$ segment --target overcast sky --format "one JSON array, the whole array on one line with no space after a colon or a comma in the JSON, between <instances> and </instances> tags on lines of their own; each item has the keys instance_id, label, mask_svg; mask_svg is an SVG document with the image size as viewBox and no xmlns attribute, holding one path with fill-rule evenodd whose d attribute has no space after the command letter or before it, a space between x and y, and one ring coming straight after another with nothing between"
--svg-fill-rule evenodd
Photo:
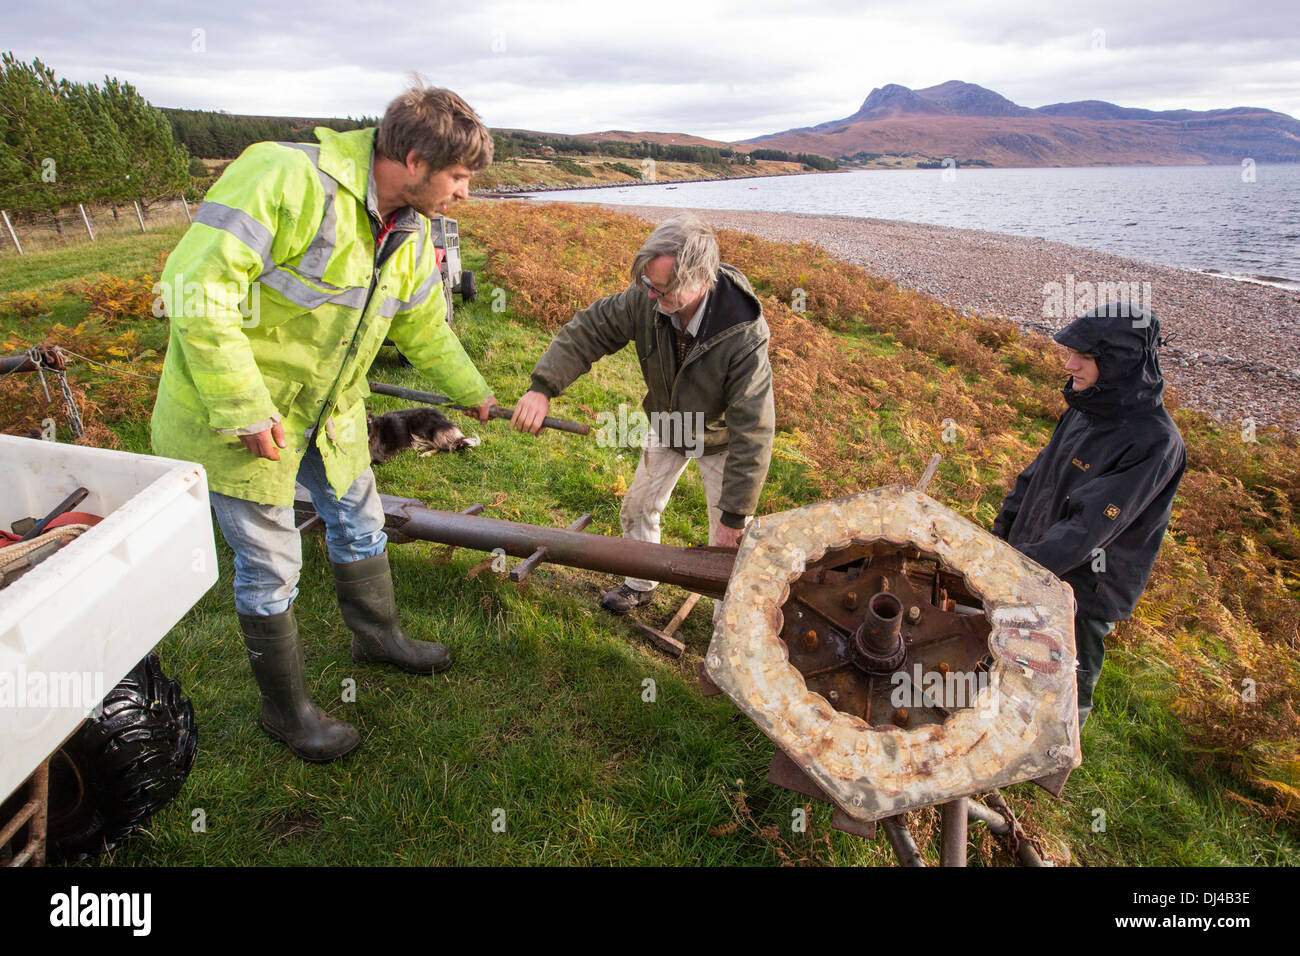
<instances>
[{"instance_id":1,"label":"overcast sky","mask_svg":"<svg viewBox=\"0 0 1300 956\"><path fill-rule=\"evenodd\" d=\"M412 69L461 93L491 126L574 133L613 129L668 131L734 140L840 118L855 112L872 88L895 82L916 89L955 79L978 83L1028 107L1090 98L1155 109L1259 106L1300 116L1300 4L1296 0L1073 3L897 0L886 3L817 0L631 3L614 0L479 3L419 0L386 4L350 0L188 2L153 0L0 0L4 26L0 44L25 61L37 56L63 77L98 82L107 74L133 83L155 105L274 115L335 116L380 114Z\"/></svg>"}]
</instances>

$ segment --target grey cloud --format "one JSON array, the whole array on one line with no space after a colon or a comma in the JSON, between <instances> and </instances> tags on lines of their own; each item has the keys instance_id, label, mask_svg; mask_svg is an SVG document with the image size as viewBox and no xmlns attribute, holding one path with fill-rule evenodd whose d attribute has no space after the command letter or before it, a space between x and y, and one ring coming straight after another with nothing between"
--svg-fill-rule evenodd
<instances>
[{"instance_id":1,"label":"grey cloud","mask_svg":"<svg viewBox=\"0 0 1300 956\"><path fill-rule=\"evenodd\" d=\"M562 3L457 6L443 3L373 4L325 0L305 6L266 7L264 0L233 0L181 9L173 2L56 0L6 12L8 42L21 58L39 56L62 76L96 82L106 73L130 78L159 105L307 115L379 113L412 68L459 91L493 124L577 132L598 128L638 128L712 135L728 129L739 138L832 120L855 111L872 87L894 82L920 88L954 78L980 83L1028 107L1074 99L1108 99L1126 106L1259 105L1300 112L1300 7L1276 0L1226 10L1209 0L1151 4L1117 0L1047 9L1040 3L993 0L943 0L922 5L835 0L798 7L770 0L687 6L679 18L661 8L608 4L576 17ZM926 55L939 41L971 53L968 58ZM1105 30L1106 58L1089 57L1093 29ZM915 49L902 69L883 65L886 53ZM205 53L191 52L194 29L204 29Z\"/></svg>"}]
</instances>

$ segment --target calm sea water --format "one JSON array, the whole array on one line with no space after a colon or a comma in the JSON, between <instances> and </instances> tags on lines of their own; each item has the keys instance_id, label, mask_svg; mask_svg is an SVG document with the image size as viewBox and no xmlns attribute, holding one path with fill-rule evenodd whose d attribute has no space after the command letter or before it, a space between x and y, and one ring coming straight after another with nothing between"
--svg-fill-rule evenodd
<instances>
[{"instance_id":1,"label":"calm sea water","mask_svg":"<svg viewBox=\"0 0 1300 956\"><path fill-rule=\"evenodd\" d=\"M1040 237L1184 269L1207 270L1300 288L1300 165L1260 165L1247 169L1237 166L1111 167L1031 169L879 170L716 182L634 186L532 194L537 198L570 201L794 212L890 219Z\"/></svg>"}]
</instances>

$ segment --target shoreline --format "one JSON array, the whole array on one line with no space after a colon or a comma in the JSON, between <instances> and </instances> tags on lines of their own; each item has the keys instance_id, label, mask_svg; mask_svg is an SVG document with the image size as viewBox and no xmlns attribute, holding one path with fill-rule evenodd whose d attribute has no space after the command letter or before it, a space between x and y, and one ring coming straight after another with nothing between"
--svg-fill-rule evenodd
<instances>
[{"instance_id":1,"label":"shoreline","mask_svg":"<svg viewBox=\"0 0 1300 956\"><path fill-rule=\"evenodd\" d=\"M1180 402L1238 428L1247 417L1259 432L1274 426L1300 433L1300 291L1166 266L1048 240L983 231L902 221L796 213L599 204L602 208L629 213L653 223L688 210L718 229L738 230L779 242L809 242L904 288L930 295L958 312L1003 317L1028 330L1049 335L1073 319L1043 291L1047 283L1066 293L1087 283L1137 283L1156 313L1168 343L1160 351L1162 372Z\"/></svg>"},{"instance_id":2,"label":"shoreline","mask_svg":"<svg viewBox=\"0 0 1300 956\"><path fill-rule=\"evenodd\" d=\"M622 182L583 183L539 188L519 186L507 186L481 191L471 191L471 198L487 199L508 197L513 198L529 198L531 194L651 186L675 186L680 184L710 182L727 182L753 179L780 178L801 175L816 175L842 173L845 169L830 170L801 170L797 172L767 173L737 176L709 177L686 179L666 179L653 181L633 180Z\"/></svg>"}]
</instances>

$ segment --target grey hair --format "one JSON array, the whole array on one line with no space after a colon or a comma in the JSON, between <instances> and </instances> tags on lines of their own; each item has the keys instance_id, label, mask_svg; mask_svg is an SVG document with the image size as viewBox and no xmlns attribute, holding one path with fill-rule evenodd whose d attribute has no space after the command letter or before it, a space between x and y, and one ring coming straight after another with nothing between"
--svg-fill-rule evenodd
<instances>
[{"instance_id":1,"label":"grey hair","mask_svg":"<svg viewBox=\"0 0 1300 956\"><path fill-rule=\"evenodd\" d=\"M669 292L684 288L701 287L710 290L714 287L720 259L716 238L708 225L692 214L684 214L664 221L655 228L637 252L631 268L632 281L640 281L650 260L666 255L675 257Z\"/></svg>"}]
</instances>

